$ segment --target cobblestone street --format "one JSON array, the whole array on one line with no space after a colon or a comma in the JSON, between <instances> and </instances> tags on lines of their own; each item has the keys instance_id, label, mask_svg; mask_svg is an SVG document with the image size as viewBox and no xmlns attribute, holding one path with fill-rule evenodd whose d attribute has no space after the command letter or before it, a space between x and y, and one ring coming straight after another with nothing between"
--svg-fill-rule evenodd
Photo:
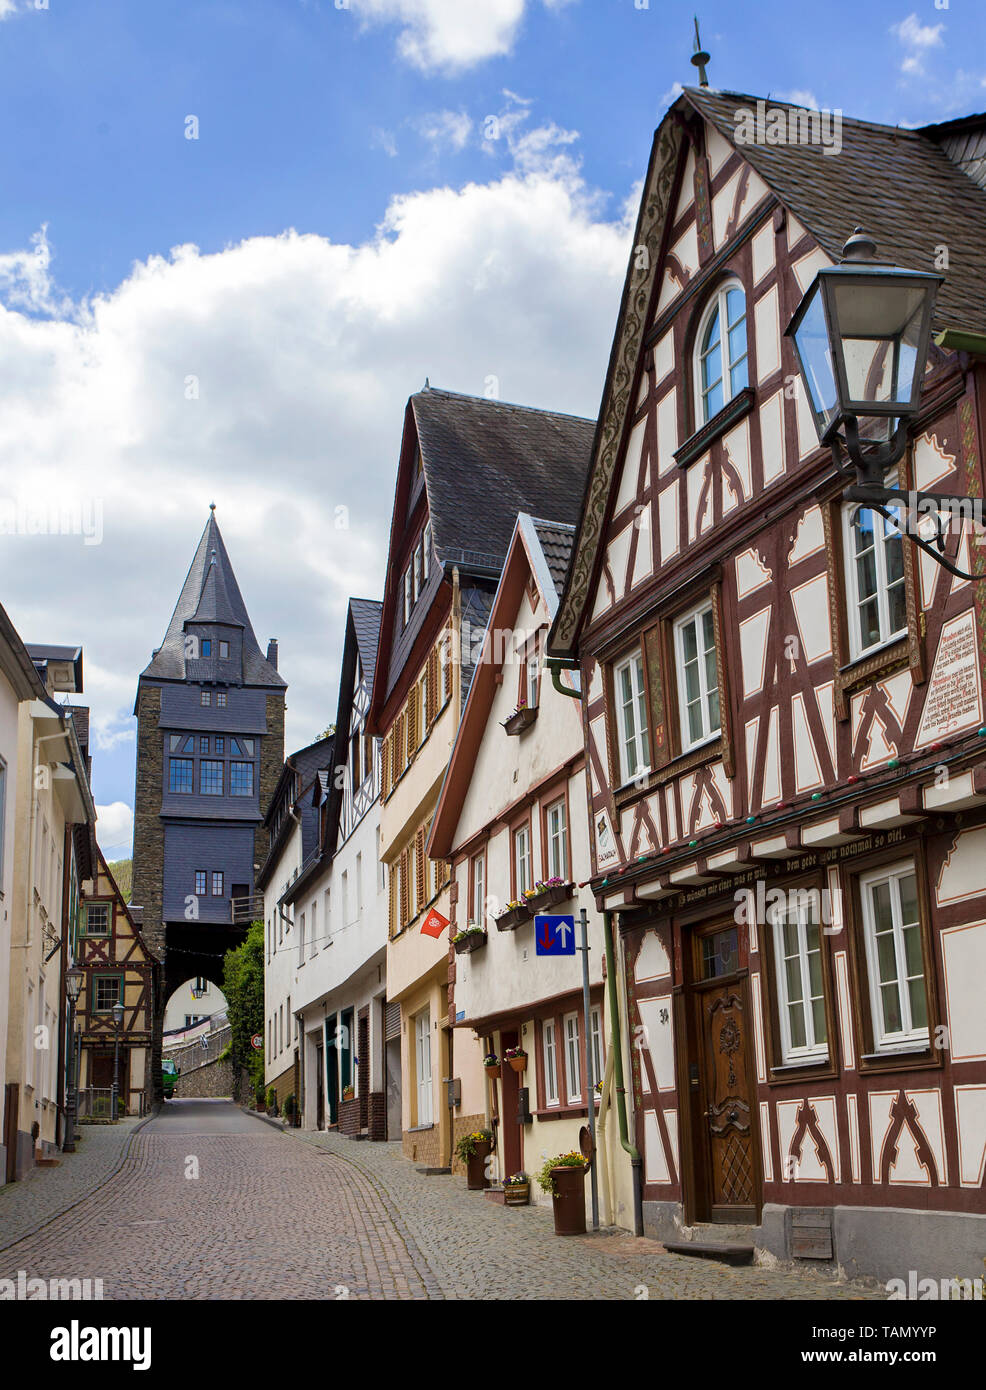
<instances>
[{"instance_id":1,"label":"cobblestone street","mask_svg":"<svg viewBox=\"0 0 986 1390\"><path fill-rule=\"evenodd\" d=\"M378 1298L607 1299L856 1299L885 1297L882 1291L806 1273L729 1266L666 1254L659 1244L620 1233L559 1240L547 1209L501 1207L466 1189L461 1177L423 1177L401 1156L399 1144L358 1144L335 1135L283 1133L225 1101L170 1102L156 1119L120 1140L129 1141L116 1171L66 1212L55 1204L46 1218L37 1193L52 1173L0 1191L0 1245L32 1219L48 1223L0 1251L0 1276L102 1278L105 1298L170 1299ZM67 1156L57 1174L68 1175L81 1155ZM70 1185L62 1176L62 1197Z\"/></svg>"}]
</instances>

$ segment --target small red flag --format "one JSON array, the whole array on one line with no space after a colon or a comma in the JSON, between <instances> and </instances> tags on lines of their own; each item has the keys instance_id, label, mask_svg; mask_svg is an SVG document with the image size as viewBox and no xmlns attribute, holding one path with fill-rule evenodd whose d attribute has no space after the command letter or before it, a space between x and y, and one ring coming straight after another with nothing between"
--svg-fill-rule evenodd
<instances>
[{"instance_id":1,"label":"small red flag","mask_svg":"<svg viewBox=\"0 0 986 1390\"><path fill-rule=\"evenodd\" d=\"M435 938L440 937L449 924L449 920L436 910L432 908L421 923L421 933Z\"/></svg>"}]
</instances>

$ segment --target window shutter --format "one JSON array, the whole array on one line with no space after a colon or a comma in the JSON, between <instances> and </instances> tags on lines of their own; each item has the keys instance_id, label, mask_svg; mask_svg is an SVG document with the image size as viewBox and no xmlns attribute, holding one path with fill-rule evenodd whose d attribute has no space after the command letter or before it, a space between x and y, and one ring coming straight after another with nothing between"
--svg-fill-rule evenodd
<instances>
[{"instance_id":1,"label":"window shutter","mask_svg":"<svg viewBox=\"0 0 986 1390\"><path fill-rule=\"evenodd\" d=\"M381 750L381 790L382 798L386 799L390 791L390 749L391 741L389 732L382 741Z\"/></svg>"},{"instance_id":2,"label":"window shutter","mask_svg":"<svg viewBox=\"0 0 986 1390\"><path fill-rule=\"evenodd\" d=\"M648 708L652 766L656 771L666 765L671 756L666 698L665 697L661 626L654 626L644 633L644 661L649 698Z\"/></svg>"},{"instance_id":3,"label":"window shutter","mask_svg":"<svg viewBox=\"0 0 986 1390\"><path fill-rule=\"evenodd\" d=\"M423 826L417 831L415 844L416 874L416 903L419 910L423 907L428 897L426 873L425 842L425 830Z\"/></svg>"},{"instance_id":4,"label":"window shutter","mask_svg":"<svg viewBox=\"0 0 986 1390\"><path fill-rule=\"evenodd\" d=\"M429 726L434 720L440 703L438 690L439 670L439 660L437 647L434 647L429 654L428 661L428 697L427 722Z\"/></svg>"},{"instance_id":5,"label":"window shutter","mask_svg":"<svg viewBox=\"0 0 986 1390\"><path fill-rule=\"evenodd\" d=\"M444 674L444 680L443 701L451 696L452 690L452 627L450 623L445 631L446 655Z\"/></svg>"},{"instance_id":6,"label":"window shutter","mask_svg":"<svg viewBox=\"0 0 986 1390\"><path fill-rule=\"evenodd\" d=\"M399 880L398 865L396 861L392 866L388 877L389 889L389 937L394 937L400 928L397 919L398 913L398 894Z\"/></svg>"},{"instance_id":7,"label":"window shutter","mask_svg":"<svg viewBox=\"0 0 986 1390\"><path fill-rule=\"evenodd\" d=\"M401 876L400 889L400 910L402 927L411 919L410 904L409 880L408 876L410 864L409 850L404 850L400 858Z\"/></svg>"},{"instance_id":8,"label":"window shutter","mask_svg":"<svg viewBox=\"0 0 986 1390\"><path fill-rule=\"evenodd\" d=\"M403 771L405 763L404 725L405 721L404 711L395 720L393 735L394 744L393 749L393 779L395 784Z\"/></svg>"},{"instance_id":9,"label":"window shutter","mask_svg":"<svg viewBox=\"0 0 986 1390\"><path fill-rule=\"evenodd\" d=\"M411 688L406 708L407 712L407 748L409 760L418 745L417 726L418 690L416 685Z\"/></svg>"}]
</instances>

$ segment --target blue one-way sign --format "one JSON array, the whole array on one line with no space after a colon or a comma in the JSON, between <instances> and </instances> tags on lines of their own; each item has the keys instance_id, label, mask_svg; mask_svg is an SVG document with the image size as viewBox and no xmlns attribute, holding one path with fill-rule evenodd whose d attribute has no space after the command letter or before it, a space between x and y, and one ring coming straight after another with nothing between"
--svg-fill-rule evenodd
<instances>
[{"instance_id":1,"label":"blue one-way sign","mask_svg":"<svg viewBox=\"0 0 986 1390\"><path fill-rule=\"evenodd\" d=\"M574 915L536 915L535 923L536 955L575 955L575 942Z\"/></svg>"}]
</instances>

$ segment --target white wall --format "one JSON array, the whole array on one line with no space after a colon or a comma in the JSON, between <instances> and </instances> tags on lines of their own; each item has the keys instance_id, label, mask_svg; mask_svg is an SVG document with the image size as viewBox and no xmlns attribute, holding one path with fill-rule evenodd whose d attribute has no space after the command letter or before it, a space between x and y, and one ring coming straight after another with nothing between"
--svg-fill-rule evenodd
<instances>
[{"instance_id":1,"label":"white wall","mask_svg":"<svg viewBox=\"0 0 986 1390\"><path fill-rule=\"evenodd\" d=\"M18 728L18 698L6 678L0 675L0 759L4 765L3 786L4 803L0 825L0 927L0 1085L7 1080L7 1038L10 989L11 933L13 902L13 878ZM0 1088L0 1143L2 1143L5 1093Z\"/></svg>"},{"instance_id":2,"label":"white wall","mask_svg":"<svg viewBox=\"0 0 986 1390\"><path fill-rule=\"evenodd\" d=\"M165 1012L163 1025L165 1033L184 1028L186 1016L204 1015L207 1019L216 1013L225 1012L227 1005L226 997L218 986L208 980L203 980L207 991L201 998L195 999L191 993L195 978L190 978L177 988L168 1001Z\"/></svg>"}]
</instances>

